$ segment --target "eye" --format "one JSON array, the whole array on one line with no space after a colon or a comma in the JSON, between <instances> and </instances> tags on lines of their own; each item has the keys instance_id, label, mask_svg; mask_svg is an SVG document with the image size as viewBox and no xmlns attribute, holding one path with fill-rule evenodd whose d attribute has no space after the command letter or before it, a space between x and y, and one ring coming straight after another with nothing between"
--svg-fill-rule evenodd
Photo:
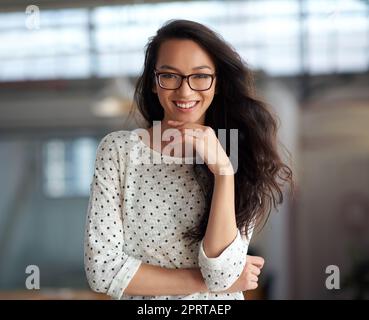
<instances>
[{"instance_id":1,"label":"eye","mask_svg":"<svg viewBox=\"0 0 369 320\"><path fill-rule=\"evenodd\" d=\"M178 76L174 74L168 73L164 73L159 75L164 79L174 79L178 78Z\"/></svg>"},{"instance_id":2,"label":"eye","mask_svg":"<svg viewBox=\"0 0 369 320\"><path fill-rule=\"evenodd\" d=\"M192 76L196 79L207 79L211 78L211 76L207 74L196 74Z\"/></svg>"}]
</instances>

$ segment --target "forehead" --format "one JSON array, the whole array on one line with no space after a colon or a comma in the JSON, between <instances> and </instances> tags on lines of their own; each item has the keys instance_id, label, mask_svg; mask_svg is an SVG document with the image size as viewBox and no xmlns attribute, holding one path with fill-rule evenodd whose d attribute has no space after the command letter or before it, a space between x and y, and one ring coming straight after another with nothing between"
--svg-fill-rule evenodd
<instances>
[{"instance_id":1,"label":"forehead","mask_svg":"<svg viewBox=\"0 0 369 320\"><path fill-rule=\"evenodd\" d=\"M182 71L190 70L196 67L206 65L214 69L215 67L211 57L205 50L194 41L190 40L170 39L172 40L167 40L160 45L158 53L158 58L156 63L156 67L159 68L163 65L168 65L177 68Z\"/></svg>"}]
</instances>

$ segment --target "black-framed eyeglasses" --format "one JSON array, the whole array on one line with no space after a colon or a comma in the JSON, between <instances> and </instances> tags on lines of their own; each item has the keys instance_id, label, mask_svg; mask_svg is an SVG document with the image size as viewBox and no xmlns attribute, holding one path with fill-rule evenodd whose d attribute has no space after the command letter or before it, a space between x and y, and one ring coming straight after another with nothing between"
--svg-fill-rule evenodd
<instances>
[{"instance_id":1,"label":"black-framed eyeglasses","mask_svg":"<svg viewBox=\"0 0 369 320\"><path fill-rule=\"evenodd\" d=\"M158 72L155 70L154 72L158 83L161 88L169 90L174 90L178 89L182 86L183 80L185 78L190 88L195 91L205 91L210 89L215 78L215 74L198 73L186 75L181 75L176 73L162 72Z\"/></svg>"}]
</instances>

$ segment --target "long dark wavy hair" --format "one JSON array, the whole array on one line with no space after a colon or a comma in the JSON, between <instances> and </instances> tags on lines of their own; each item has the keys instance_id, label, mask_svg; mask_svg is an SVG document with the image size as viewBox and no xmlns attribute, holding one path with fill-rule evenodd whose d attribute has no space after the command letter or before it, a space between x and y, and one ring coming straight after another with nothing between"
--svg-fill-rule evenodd
<instances>
[{"instance_id":1,"label":"long dark wavy hair","mask_svg":"<svg viewBox=\"0 0 369 320\"><path fill-rule=\"evenodd\" d=\"M277 208L278 204L283 203L283 184L292 184L292 170L282 161L278 151L277 132L278 126L277 119L263 102L255 97L255 93L252 73L237 52L219 35L202 24L186 20L171 20L164 24L149 41L146 47L143 71L137 82L134 97L134 103L151 128L153 121L163 121L164 112L157 96L152 90L155 83L154 70L157 61L159 48L164 41L171 39L181 39L194 41L208 53L214 62L217 74L216 93L205 115L205 126L210 126L217 134L219 129L226 129L227 135L231 129L238 129L238 166L235 176L235 206L237 227L243 235L247 235L250 227L265 225L273 207ZM195 164L194 170L198 172L197 177L206 177L198 180L206 197L206 211L199 224L185 233L184 237L192 240L191 244L199 241L204 237L208 220L214 183L214 177L205 164ZM227 146L226 154L230 157L230 151Z\"/></svg>"}]
</instances>

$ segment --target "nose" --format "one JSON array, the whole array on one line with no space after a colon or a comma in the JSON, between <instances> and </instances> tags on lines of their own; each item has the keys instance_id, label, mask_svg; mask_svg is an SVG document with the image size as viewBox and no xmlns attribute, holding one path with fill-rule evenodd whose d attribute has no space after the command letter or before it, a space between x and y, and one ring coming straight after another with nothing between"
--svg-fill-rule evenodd
<instances>
[{"instance_id":1,"label":"nose","mask_svg":"<svg viewBox=\"0 0 369 320\"><path fill-rule=\"evenodd\" d=\"M183 96L185 97L187 95L192 94L193 91L190 87L188 82L188 78L184 79L183 79L181 86L177 89L177 92Z\"/></svg>"}]
</instances>

